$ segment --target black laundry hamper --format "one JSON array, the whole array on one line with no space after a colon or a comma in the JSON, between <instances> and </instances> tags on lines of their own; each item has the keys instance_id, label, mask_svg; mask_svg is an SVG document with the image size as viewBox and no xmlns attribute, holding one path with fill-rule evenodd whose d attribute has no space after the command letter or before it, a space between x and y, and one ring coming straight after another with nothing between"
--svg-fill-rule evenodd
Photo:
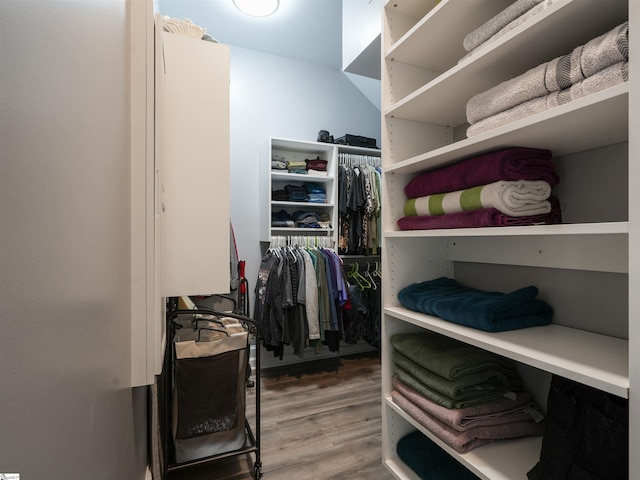
<instances>
[{"instance_id":1,"label":"black laundry hamper","mask_svg":"<svg viewBox=\"0 0 640 480\"><path fill-rule=\"evenodd\" d=\"M260 415L260 372L259 355L256 355L255 383L249 381L251 370L249 363L250 349L253 337L258 338L258 327L255 321L243 315L200 308L196 310L173 310L167 314L167 338L171 345L165 357L165 376L164 395L165 403L164 414L165 422L164 435L166 472L215 461L231 456L255 453L254 476L257 480L262 477L259 443ZM255 388L255 434L246 416L247 388L250 384Z\"/></svg>"}]
</instances>

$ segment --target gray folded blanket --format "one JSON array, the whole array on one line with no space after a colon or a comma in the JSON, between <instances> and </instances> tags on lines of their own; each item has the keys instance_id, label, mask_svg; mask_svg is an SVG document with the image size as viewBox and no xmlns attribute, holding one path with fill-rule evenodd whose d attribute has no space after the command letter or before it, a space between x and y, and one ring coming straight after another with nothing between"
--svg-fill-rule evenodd
<instances>
[{"instance_id":1,"label":"gray folded blanket","mask_svg":"<svg viewBox=\"0 0 640 480\"><path fill-rule=\"evenodd\" d=\"M524 14L536 5L544 0L517 0L515 2L466 36L463 41L463 45L466 51L470 51L479 46L511 22Z\"/></svg>"},{"instance_id":2,"label":"gray folded blanket","mask_svg":"<svg viewBox=\"0 0 640 480\"><path fill-rule=\"evenodd\" d=\"M619 62L573 85L567 89L555 92L530 100L484 119L470 126L467 130L467 137L471 137L513 122L570 102L628 81L629 73L628 62Z\"/></svg>"},{"instance_id":3,"label":"gray folded blanket","mask_svg":"<svg viewBox=\"0 0 640 480\"><path fill-rule=\"evenodd\" d=\"M578 47L568 54L539 65L518 76L474 96L467 103L466 109L468 122L472 125L480 121L533 99L568 88L615 64L628 61L628 21Z\"/></svg>"},{"instance_id":4,"label":"gray folded blanket","mask_svg":"<svg viewBox=\"0 0 640 480\"><path fill-rule=\"evenodd\" d=\"M544 0L539 3L512 20L497 31L484 41L471 50L468 50L467 54L458 61L461 62L481 51L503 36L530 19L534 17L547 8L559 0ZM492 23L491 20L486 24L489 31L493 31L494 27L502 24L502 22ZM510 8L516 4L509 7Z\"/></svg>"}]
</instances>

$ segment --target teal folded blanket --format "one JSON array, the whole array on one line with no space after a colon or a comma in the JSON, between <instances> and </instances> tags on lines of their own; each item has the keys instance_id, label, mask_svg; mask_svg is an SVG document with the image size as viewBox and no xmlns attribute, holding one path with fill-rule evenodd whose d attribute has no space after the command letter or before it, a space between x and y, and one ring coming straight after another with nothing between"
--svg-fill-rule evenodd
<instances>
[{"instance_id":1,"label":"teal folded blanket","mask_svg":"<svg viewBox=\"0 0 640 480\"><path fill-rule=\"evenodd\" d=\"M444 320L489 332L498 332L551 324L553 310L546 302L536 299L538 288L530 286L508 293L484 291L466 287L451 279L441 278L410 285L399 291L398 298L402 305L408 309L439 317Z\"/></svg>"},{"instance_id":2,"label":"teal folded blanket","mask_svg":"<svg viewBox=\"0 0 640 480\"><path fill-rule=\"evenodd\" d=\"M450 455L419 431L413 431L400 439L397 446L397 452L400 459L422 480L479 480L479 478Z\"/></svg>"}]
</instances>

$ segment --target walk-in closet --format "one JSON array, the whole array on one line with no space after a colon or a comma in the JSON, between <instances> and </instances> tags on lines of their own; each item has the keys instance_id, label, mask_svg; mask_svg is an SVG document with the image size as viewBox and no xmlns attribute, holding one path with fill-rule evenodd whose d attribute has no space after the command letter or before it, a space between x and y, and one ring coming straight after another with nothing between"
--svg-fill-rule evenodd
<instances>
[{"instance_id":1,"label":"walk-in closet","mask_svg":"<svg viewBox=\"0 0 640 480\"><path fill-rule=\"evenodd\" d=\"M623 0L0 0L0 164L0 479L135 480L640 480L640 207L640 101L640 45L633 31L640 26L640 1Z\"/></svg>"}]
</instances>

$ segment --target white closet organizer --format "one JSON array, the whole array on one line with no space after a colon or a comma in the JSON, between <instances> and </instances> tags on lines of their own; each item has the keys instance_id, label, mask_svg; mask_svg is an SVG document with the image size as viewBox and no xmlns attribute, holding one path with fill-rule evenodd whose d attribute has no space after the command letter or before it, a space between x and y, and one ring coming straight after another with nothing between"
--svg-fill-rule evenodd
<instances>
[{"instance_id":1,"label":"white closet organizer","mask_svg":"<svg viewBox=\"0 0 640 480\"><path fill-rule=\"evenodd\" d=\"M397 479L418 478L396 455L397 442L406 434L418 428L482 479L522 480L539 459L541 436L491 443L461 455L440 441L391 401L392 370L390 337L396 333L434 331L515 360L526 387L544 409L551 375L557 374L630 400L630 453L640 450L640 400L630 391L639 379L636 329L640 312L638 297L638 198L633 188L638 178L638 138L630 138L629 130L638 131L638 110L629 99L637 89L636 52L631 48L631 81L467 139L466 103L472 96L566 53L628 20L633 31L639 23L640 7L627 0L560 0L476 54L464 59L463 37L513 3L508 0L392 0L384 5L382 86L383 90L382 147L383 171L383 323L382 327L383 395L383 461ZM558 165L560 184L553 190L563 206L563 225L400 231L396 221L403 216L404 186L417 174L487 152L515 146L550 149ZM398 292L407 285L444 275L476 289L507 292L532 284L540 289L539 297L554 307L553 325L496 333L475 330L406 309L399 303ZM630 478L640 478L640 458L630 454Z\"/></svg>"},{"instance_id":2,"label":"white closet organizer","mask_svg":"<svg viewBox=\"0 0 640 480\"><path fill-rule=\"evenodd\" d=\"M332 246L336 246L337 238L337 216L336 151L334 145L321 143L292 140L270 137L262 149L261 168L261 229L260 241L270 242L273 236L298 236L307 235L328 237L332 238ZM271 221L271 213L283 210L291 214L299 210L311 211L320 214L329 214L331 221L331 228L313 228L273 227ZM304 186L310 183L316 183L325 189L327 198L326 203L301 202L274 200L272 194L274 190L284 189L288 185ZM271 161L273 157L291 161L302 162L319 158L327 161L327 176L315 176L271 169Z\"/></svg>"},{"instance_id":3,"label":"white closet organizer","mask_svg":"<svg viewBox=\"0 0 640 480\"><path fill-rule=\"evenodd\" d=\"M294 237L309 236L328 237L332 239L332 247L337 246L338 232L338 224L337 197L338 193L337 176L338 160L342 154L380 158L381 154L380 150L343 145L270 137L263 146L261 151L260 218L260 241L271 242L273 237L289 236ZM286 227L274 227L271 223L271 212L284 210L290 213L303 209L330 214L332 229L321 229ZM275 190L281 189L290 184L303 186L309 183L317 183L326 189L327 203L298 202L274 200L271 193ZM293 161L303 161L319 158L327 161L327 176L306 175L271 169L271 161L273 157Z\"/></svg>"}]
</instances>

